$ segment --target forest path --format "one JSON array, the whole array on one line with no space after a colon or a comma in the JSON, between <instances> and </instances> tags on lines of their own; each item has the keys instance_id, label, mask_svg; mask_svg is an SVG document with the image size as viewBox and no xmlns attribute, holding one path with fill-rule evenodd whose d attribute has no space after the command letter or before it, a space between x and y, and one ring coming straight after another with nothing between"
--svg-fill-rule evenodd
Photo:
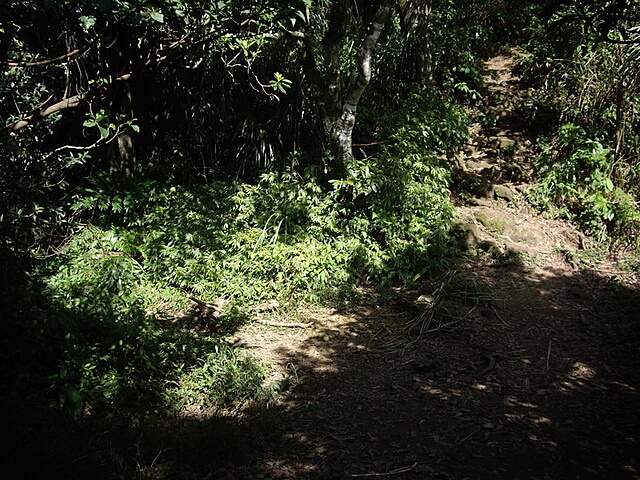
<instances>
[{"instance_id":1,"label":"forest path","mask_svg":"<svg viewBox=\"0 0 640 480\"><path fill-rule=\"evenodd\" d=\"M640 340L638 321L640 297L635 279L610 259L595 259L587 240L568 224L544 219L530 210L523 194L531 180L532 147L516 115L518 84L513 75L513 51L486 61L488 112L496 117L486 127L475 126L473 140L460 160L468 187L458 200L460 233L472 253L466 263L409 291L397 290L378 300L378 305L339 311L320 309L285 313L265 313L280 321L313 322L311 328L271 327L256 322L240 332L242 342L255 354L275 366L274 379L293 378L295 386L264 415L246 410L240 419L244 427L233 441L244 448L225 467L212 473L212 478L285 479L368 478L419 479L640 479Z\"/></svg>"}]
</instances>

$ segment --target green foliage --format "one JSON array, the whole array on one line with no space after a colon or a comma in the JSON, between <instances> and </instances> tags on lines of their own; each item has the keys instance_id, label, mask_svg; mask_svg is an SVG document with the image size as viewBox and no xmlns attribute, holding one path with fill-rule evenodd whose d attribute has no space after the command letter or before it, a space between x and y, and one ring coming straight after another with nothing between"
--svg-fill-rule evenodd
<instances>
[{"instance_id":1,"label":"green foliage","mask_svg":"<svg viewBox=\"0 0 640 480\"><path fill-rule=\"evenodd\" d=\"M245 402L261 398L266 398L267 390L262 385L266 377L265 369L252 358L241 354L231 347L221 344L215 346L213 351L198 359L193 367L188 370L164 392L167 402L179 409L186 407L206 409L236 406Z\"/></svg>"},{"instance_id":2,"label":"green foliage","mask_svg":"<svg viewBox=\"0 0 640 480\"><path fill-rule=\"evenodd\" d=\"M170 312L185 308L185 291L205 299L230 298L231 305L217 322L217 328L233 328L239 307L275 297L286 302L326 299L367 280L412 282L437 262L446 251L446 239L454 211L448 200L448 173L436 156L422 153L425 145L436 142L426 127L428 117L421 122L417 119L394 136L395 146L389 146L378 158L353 162L347 181L335 181L327 192L313 177L290 173L264 173L257 185L220 183L189 190L173 187L163 192L152 186L152 200L139 210L123 200L121 206L104 190L87 191L77 205L83 208L97 202L106 226L121 207L131 215L122 227L99 228L92 225L81 229L40 272L50 306L38 338L57 340L59 349L49 374L51 401L74 417L164 409L178 409L194 402L201 408L226 407L237 401L265 398L272 394L260 387L265 371L252 360L223 345L215 336L209 337L170 319ZM140 190L118 192L121 199L141 197Z\"/></svg>"},{"instance_id":3,"label":"green foliage","mask_svg":"<svg viewBox=\"0 0 640 480\"><path fill-rule=\"evenodd\" d=\"M77 215L84 215L88 217L94 217L104 223L110 225L132 226L136 224L141 215L149 211L159 199L160 183L152 180L135 180L119 173L113 173L99 172L87 178L84 187L78 188L71 209Z\"/></svg>"},{"instance_id":4,"label":"green foliage","mask_svg":"<svg viewBox=\"0 0 640 480\"><path fill-rule=\"evenodd\" d=\"M459 152L469 136L467 115L464 109L441 97L433 94L431 90L425 87L415 87L408 92L402 106L396 111L384 119L390 131L394 151L398 154L420 154L431 153L452 155Z\"/></svg>"},{"instance_id":5,"label":"green foliage","mask_svg":"<svg viewBox=\"0 0 640 480\"><path fill-rule=\"evenodd\" d=\"M125 231L104 231L92 226L80 232L65 248L64 257L56 262L55 274L48 276L45 293L50 299L55 320L51 322L48 333L61 341L60 367L51 376L51 388L61 407L76 417L89 412L96 415L135 414L156 409L178 409L184 405L183 401L162 393L167 382L178 382L199 367L201 359L206 356L211 367L218 365L223 372L236 353L223 348L216 338L202 335L187 325L182 327L170 319L164 320L154 312L161 304L180 306L180 293L150 282L144 270L137 245L138 237ZM260 372L251 359L245 359L233 366L235 374L245 370L252 373L243 384L226 383L216 388L219 395L211 397L210 403L219 398L218 406L233 404L232 398L243 400L259 397ZM232 389L226 396L222 390L226 387ZM206 388L208 384L200 382L200 388Z\"/></svg>"},{"instance_id":6,"label":"green foliage","mask_svg":"<svg viewBox=\"0 0 640 480\"><path fill-rule=\"evenodd\" d=\"M575 221L602 242L609 237L621 239L636 230L640 224L640 214L634 204L633 197L615 185L615 165L612 152L596 140L589 138L583 129L573 124L565 124L560 129L557 141L545 149L539 159L540 174L542 179L539 185L531 194L531 198L535 204L565 218Z\"/></svg>"},{"instance_id":7,"label":"green foliage","mask_svg":"<svg viewBox=\"0 0 640 480\"><path fill-rule=\"evenodd\" d=\"M524 80L535 88L523 108L532 125L537 125L537 133L554 137L545 147L540 160L541 183L534 196L538 205L577 222L600 240L613 240L637 245L638 213L636 205L640 192L637 186L637 169L640 140L636 108L640 95L640 50L637 45L637 29L611 23L607 28L606 36L621 28L626 32L628 42L599 42L591 22L602 13L598 8L576 14L575 5L569 4L566 10L561 9L551 20L552 30L548 32L538 26L528 47L532 55L524 58L522 68Z\"/></svg>"},{"instance_id":8,"label":"green foliage","mask_svg":"<svg viewBox=\"0 0 640 480\"><path fill-rule=\"evenodd\" d=\"M0 244L18 255L30 253L46 254L48 249L55 244L59 238L64 236L68 227L73 221L70 214L73 198L69 193L70 182L67 177L69 172L82 166L88 159L87 154L54 155L44 161L36 156L30 155L23 151L16 154L0 146Z\"/></svg>"},{"instance_id":9,"label":"green foliage","mask_svg":"<svg viewBox=\"0 0 640 480\"><path fill-rule=\"evenodd\" d=\"M271 298L287 301L319 299L350 288L356 280L365 278L383 280L408 279L437 259L452 216L452 209L447 200L447 172L428 155L410 154L400 159L390 152L381 158L353 162L348 180L334 181L332 190L325 192L312 176L305 177L294 173L264 174L257 185L232 185L216 184L193 191L173 190L159 206L141 221L145 232L142 248L145 267L152 277L166 284L194 291L208 298L226 297L240 303L251 303Z\"/></svg>"},{"instance_id":10,"label":"green foliage","mask_svg":"<svg viewBox=\"0 0 640 480\"><path fill-rule=\"evenodd\" d=\"M427 89L414 89L407 97L405 107L380 120L378 135L383 138L389 135L389 141L378 156L352 162L349 166L349 174L346 180L333 182L335 186L353 199L354 217L349 225L361 240L361 253L358 262L370 279L388 281L398 279L409 283L440 259L446 251L448 233L455 212L449 201L449 168L439 155L456 153L469 136L466 115L462 110L443 100L430 95Z\"/></svg>"},{"instance_id":11,"label":"green foliage","mask_svg":"<svg viewBox=\"0 0 640 480\"><path fill-rule=\"evenodd\" d=\"M597 44L593 45L586 42L575 47L574 51L566 52L567 58L555 63L553 73L549 77L541 94L540 102L546 102L554 107L562 121L575 123L616 149L616 135L620 129L625 129L632 138L636 137L634 126L633 104L640 94L637 73L640 59L631 47L623 45ZM624 149L632 156L638 153L631 150Z\"/></svg>"},{"instance_id":12,"label":"green foliage","mask_svg":"<svg viewBox=\"0 0 640 480\"><path fill-rule=\"evenodd\" d=\"M321 251L326 247L320 239L305 231L305 227L314 228L313 221L318 221L323 205L316 185L291 175L264 174L258 185L235 185L216 184L191 191L173 189L159 206L141 221L146 231L142 248L148 270L153 277L162 282L195 292L208 298L228 297L237 302L253 302L275 297L287 300L317 294L328 287L340 285L344 278L336 273L339 257L324 260ZM319 232L324 229L316 224L315 229Z\"/></svg>"}]
</instances>

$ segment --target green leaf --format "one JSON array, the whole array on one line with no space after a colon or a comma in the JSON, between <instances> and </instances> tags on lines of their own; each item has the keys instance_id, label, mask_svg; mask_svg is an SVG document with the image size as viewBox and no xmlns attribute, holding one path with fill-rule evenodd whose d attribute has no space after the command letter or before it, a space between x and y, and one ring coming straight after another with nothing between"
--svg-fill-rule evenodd
<instances>
[{"instance_id":1,"label":"green leaf","mask_svg":"<svg viewBox=\"0 0 640 480\"><path fill-rule=\"evenodd\" d=\"M88 30L94 26L96 22L96 18L92 16L82 16L79 18L83 25L84 29L88 31Z\"/></svg>"},{"instance_id":2,"label":"green leaf","mask_svg":"<svg viewBox=\"0 0 640 480\"><path fill-rule=\"evenodd\" d=\"M164 23L164 15L160 12L153 11L149 13L149 16L155 21L159 23Z\"/></svg>"},{"instance_id":3,"label":"green leaf","mask_svg":"<svg viewBox=\"0 0 640 480\"><path fill-rule=\"evenodd\" d=\"M613 191L614 187L612 180L610 178L606 178L605 181L605 189L609 192Z\"/></svg>"},{"instance_id":4,"label":"green leaf","mask_svg":"<svg viewBox=\"0 0 640 480\"><path fill-rule=\"evenodd\" d=\"M98 126L100 133L102 139L107 138L109 135L109 129L99 125Z\"/></svg>"}]
</instances>

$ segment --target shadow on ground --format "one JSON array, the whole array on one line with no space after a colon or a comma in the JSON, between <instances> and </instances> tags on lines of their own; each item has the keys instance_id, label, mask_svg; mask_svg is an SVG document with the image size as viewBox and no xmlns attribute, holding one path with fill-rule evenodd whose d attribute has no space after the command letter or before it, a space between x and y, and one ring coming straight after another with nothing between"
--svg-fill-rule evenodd
<instances>
[{"instance_id":1,"label":"shadow on ground","mask_svg":"<svg viewBox=\"0 0 640 480\"><path fill-rule=\"evenodd\" d=\"M640 345L640 293L635 286L625 286L614 277L559 268L470 263L445 278L423 284L420 291L392 291L378 297L378 305L335 311L308 312L305 319L315 322L314 330L284 329L272 353L295 382L295 387L269 408L248 409L234 416L185 415L169 420L152 419L124 427L115 418L111 430L97 433L89 421L84 426L85 434L70 438L54 428L36 438L28 436L38 418L25 419L25 435L16 432L2 447L10 478L133 478L172 479L329 479L333 478L516 479L639 479ZM403 325L428 310L433 298L426 294L443 284L442 297L427 329L436 330L419 338L401 335ZM259 330L245 339L256 355L262 355ZM119 462L129 475L114 476Z\"/></svg>"},{"instance_id":2,"label":"shadow on ground","mask_svg":"<svg viewBox=\"0 0 640 480\"><path fill-rule=\"evenodd\" d=\"M495 478L516 479L557 478L640 479L638 434L640 405L638 291L608 278L560 269L518 269L472 268L459 272L458 287L468 291L448 292L449 298L467 313L463 321L430 334L405 350L381 348L398 328L403 306L401 301L353 314L336 323L323 317L315 320L328 326L297 346L283 345L281 351L301 381L293 396L270 411L280 427L278 441L261 442L257 431L255 448L261 458L252 465L230 471L228 478L345 478L389 475L395 478Z\"/></svg>"}]
</instances>

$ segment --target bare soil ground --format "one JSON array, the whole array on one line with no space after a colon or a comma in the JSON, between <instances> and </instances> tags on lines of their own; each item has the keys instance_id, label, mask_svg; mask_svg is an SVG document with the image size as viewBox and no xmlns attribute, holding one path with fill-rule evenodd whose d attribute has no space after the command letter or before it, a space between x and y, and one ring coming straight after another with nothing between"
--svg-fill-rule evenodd
<instances>
[{"instance_id":1,"label":"bare soil ground","mask_svg":"<svg viewBox=\"0 0 640 480\"><path fill-rule=\"evenodd\" d=\"M376 305L340 311L318 309L279 315L278 321L314 322L312 328L270 327L256 322L239 333L243 343L255 354L274 366L273 379L291 378L294 385L265 415L247 410L234 420L228 438L236 454L228 456L226 467L211 472L210 478L283 479L373 478L416 479L640 479L640 295L636 279L611 258L597 258L587 239L566 223L544 219L530 210L522 193L533 180L531 162L533 147L512 115L518 88L512 75L513 55L505 53L487 61L488 95L497 119L492 129L475 126L473 141L460 161L471 188L458 199L461 237L470 250L469 260L439 277L423 282L413 291L392 291L380 297Z\"/></svg>"}]
</instances>

